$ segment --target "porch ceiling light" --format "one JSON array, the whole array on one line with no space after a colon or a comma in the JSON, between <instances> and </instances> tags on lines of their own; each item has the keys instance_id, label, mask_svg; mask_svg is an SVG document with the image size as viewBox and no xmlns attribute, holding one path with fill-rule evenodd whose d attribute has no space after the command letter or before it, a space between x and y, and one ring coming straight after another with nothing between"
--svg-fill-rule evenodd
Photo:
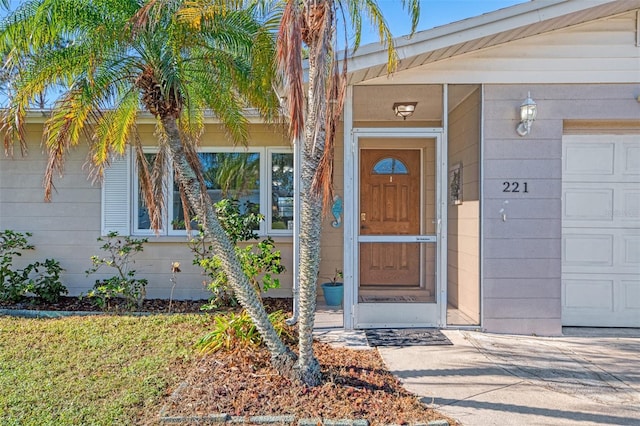
<instances>
[{"instance_id":1,"label":"porch ceiling light","mask_svg":"<svg viewBox=\"0 0 640 426\"><path fill-rule=\"evenodd\" d=\"M417 103L418 102L403 102L401 103L394 103L392 108L396 116L401 117L405 120L414 113Z\"/></svg>"},{"instance_id":2,"label":"porch ceiling light","mask_svg":"<svg viewBox=\"0 0 640 426\"><path fill-rule=\"evenodd\" d=\"M528 96L526 100L521 104L520 109L520 122L517 127L516 131L520 136L524 136L529 134L531 129L532 124L535 120L537 115L537 105L531 97L530 92L528 92Z\"/></svg>"}]
</instances>

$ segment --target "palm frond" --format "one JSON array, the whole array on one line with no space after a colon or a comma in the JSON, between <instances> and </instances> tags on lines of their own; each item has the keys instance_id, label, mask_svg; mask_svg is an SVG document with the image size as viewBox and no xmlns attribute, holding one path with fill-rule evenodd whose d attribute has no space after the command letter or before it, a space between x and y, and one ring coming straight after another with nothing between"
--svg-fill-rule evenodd
<instances>
[{"instance_id":1,"label":"palm frond","mask_svg":"<svg viewBox=\"0 0 640 426\"><path fill-rule=\"evenodd\" d=\"M96 111L93 101L87 94L83 87L79 86L68 92L56 105L52 111L50 118L45 123L43 135L43 143L48 154L48 158L43 181L43 185L45 189L45 200L50 201L54 186L53 182L55 171L62 176L64 169L65 158L71 147L77 144L91 119L96 120L99 116L99 111Z\"/></svg>"},{"instance_id":2,"label":"palm frond","mask_svg":"<svg viewBox=\"0 0 640 426\"><path fill-rule=\"evenodd\" d=\"M411 18L411 29L410 33L412 36L415 32L419 23L420 11L421 9L420 4L420 0L402 0L402 4L404 9L408 10Z\"/></svg>"},{"instance_id":3,"label":"palm frond","mask_svg":"<svg viewBox=\"0 0 640 426\"><path fill-rule=\"evenodd\" d=\"M302 59L302 13L296 2L291 1L286 4L281 20L280 28L278 34L276 55L278 68L283 77L284 97L283 101L289 121L289 130L293 140L300 140L304 130L304 114L306 110L306 101L303 83L304 77Z\"/></svg>"},{"instance_id":4,"label":"palm frond","mask_svg":"<svg viewBox=\"0 0 640 426\"><path fill-rule=\"evenodd\" d=\"M91 166L92 164L91 176L95 178L101 177L105 166L109 161L109 157L112 152L121 155L125 152L126 147L131 141L130 137L135 127L138 114L140 109L139 98L139 94L133 90L127 90L113 107L104 111L100 116L93 130L93 140L91 146Z\"/></svg>"},{"instance_id":5,"label":"palm frond","mask_svg":"<svg viewBox=\"0 0 640 426\"><path fill-rule=\"evenodd\" d=\"M163 224L164 211L166 207L164 199L165 186L164 171L167 165L166 150L162 149L155 154L152 169L150 166L144 151L143 152L142 144L137 134L135 135L134 142L136 156L136 160L141 197L149 215L151 228L157 232L162 228Z\"/></svg>"},{"instance_id":6,"label":"palm frond","mask_svg":"<svg viewBox=\"0 0 640 426\"><path fill-rule=\"evenodd\" d=\"M191 102L189 99L186 99L186 104L183 110L179 121L180 131L190 139L198 142L204 131L205 108L203 108L195 102Z\"/></svg>"},{"instance_id":7,"label":"palm frond","mask_svg":"<svg viewBox=\"0 0 640 426\"><path fill-rule=\"evenodd\" d=\"M332 74L330 78L326 96L328 100L325 121L325 141L324 151L312 183L313 192L323 196L323 207L325 212L328 211L333 201L333 167L335 139L337 135L337 129L343 109L346 92L347 66L346 50L345 49L341 68L337 61L333 61L333 67Z\"/></svg>"},{"instance_id":8,"label":"palm frond","mask_svg":"<svg viewBox=\"0 0 640 426\"><path fill-rule=\"evenodd\" d=\"M393 41L393 36L378 4L378 0L356 0L358 3L363 2L357 6L361 13L365 13L372 27L377 31L380 42L387 48L387 72L390 73L396 69L398 60L397 55ZM352 9L350 13L353 17L354 10ZM359 43L359 37L357 34L356 39ZM403 0L404 5L405 0Z\"/></svg>"},{"instance_id":9,"label":"palm frond","mask_svg":"<svg viewBox=\"0 0 640 426\"><path fill-rule=\"evenodd\" d=\"M319 150L324 152L325 139L318 136L325 131L324 126L326 117L327 99L326 92L332 64L335 60L333 46L333 25L334 11L328 2L314 6L311 10L307 11L305 25L309 34L308 37L313 41L310 47L310 61L315 61L314 66L310 68L309 84L311 92L310 97L315 100L309 107L315 109L315 113L309 113L315 117L311 147L312 151Z\"/></svg>"},{"instance_id":10,"label":"palm frond","mask_svg":"<svg viewBox=\"0 0 640 426\"><path fill-rule=\"evenodd\" d=\"M4 134L3 141L5 155L9 157L13 157L14 142L18 141L23 156L27 154L28 150L26 139L25 123L26 111L26 107L24 103L18 103L9 108L5 109L1 115L0 113L0 120L1 124L0 129Z\"/></svg>"}]
</instances>

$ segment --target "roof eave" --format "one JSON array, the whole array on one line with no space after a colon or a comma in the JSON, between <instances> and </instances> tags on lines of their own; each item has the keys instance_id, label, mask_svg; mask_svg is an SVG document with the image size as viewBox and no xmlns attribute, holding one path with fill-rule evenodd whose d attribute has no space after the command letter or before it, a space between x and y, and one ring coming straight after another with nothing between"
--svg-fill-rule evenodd
<instances>
[{"instance_id":1,"label":"roof eave","mask_svg":"<svg viewBox=\"0 0 640 426\"><path fill-rule=\"evenodd\" d=\"M536 31L520 32L516 30L529 27L533 28L536 24L579 13L589 9L601 9L602 17L635 9L640 7L640 0L534 0L417 33L413 37L403 36L394 40L400 62L398 70L423 64L415 62L418 56L449 49L454 53L447 56L449 57L470 51L470 42L486 39L485 43L474 43L474 50L492 46L490 39L496 39L496 35L513 31L511 38L500 38L501 43L528 35ZM387 50L377 42L362 47L349 57L350 84L386 75ZM564 21L558 23L558 27L545 27L546 31L560 28ZM566 20L566 26L574 25L580 22ZM615 8L605 7L616 4ZM469 48L463 48L466 42ZM595 18L590 15L588 20Z\"/></svg>"}]
</instances>

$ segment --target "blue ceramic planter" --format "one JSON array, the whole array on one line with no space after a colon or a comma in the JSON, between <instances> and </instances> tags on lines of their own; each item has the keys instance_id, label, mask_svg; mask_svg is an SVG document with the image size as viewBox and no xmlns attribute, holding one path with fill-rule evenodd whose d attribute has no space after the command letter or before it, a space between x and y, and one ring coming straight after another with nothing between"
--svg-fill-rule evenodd
<instances>
[{"instance_id":1,"label":"blue ceramic planter","mask_svg":"<svg viewBox=\"0 0 640 426\"><path fill-rule=\"evenodd\" d=\"M322 286L325 301L328 306L338 306L342 305L343 299L343 283L336 283L334 286L330 283L324 283L320 285Z\"/></svg>"}]
</instances>

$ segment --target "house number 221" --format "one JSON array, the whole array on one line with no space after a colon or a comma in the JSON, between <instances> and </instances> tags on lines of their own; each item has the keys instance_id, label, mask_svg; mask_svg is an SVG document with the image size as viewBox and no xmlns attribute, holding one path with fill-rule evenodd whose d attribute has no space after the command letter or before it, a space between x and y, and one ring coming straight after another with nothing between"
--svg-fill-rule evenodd
<instances>
[{"instance_id":1,"label":"house number 221","mask_svg":"<svg viewBox=\"0 0 640 426\"><path fill-rule=\"evenodd\" d=\"M520 193L520 192L524 193L528 193L528 183L526 182L520 182L516 181L510 182L506 181L502 183L503 187L503 192Z\"/></svg>"}]
</instances>

